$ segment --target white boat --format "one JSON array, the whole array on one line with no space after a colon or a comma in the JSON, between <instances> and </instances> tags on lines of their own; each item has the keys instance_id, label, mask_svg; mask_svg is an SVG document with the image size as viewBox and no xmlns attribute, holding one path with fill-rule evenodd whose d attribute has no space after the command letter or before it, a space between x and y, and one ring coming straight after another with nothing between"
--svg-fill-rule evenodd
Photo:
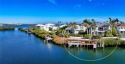
<instances>
[{"instance_id":1,"label":"white boat","mask_svg":"<svg viewBox=\"0 0 125 64\"><path fill-rule=\"evenodd\" d=\"M46 40L52 40L54 38L49 37L45 37Z\"/></svg>"}]
</instances>

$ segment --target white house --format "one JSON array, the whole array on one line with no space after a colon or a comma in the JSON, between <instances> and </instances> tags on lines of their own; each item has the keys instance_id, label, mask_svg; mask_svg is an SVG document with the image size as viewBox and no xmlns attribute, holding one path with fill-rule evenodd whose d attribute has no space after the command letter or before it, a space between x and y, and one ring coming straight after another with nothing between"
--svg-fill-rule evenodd
<instances>
[{"instance_id":1,"label":"white house","mask_svg":"<svg viewBox=\"0 0 125 64\"><path fill-rule=\"evenodd\" d=\"M123 34L125 34L125 23L117 25L117 29L118 33Z\"/></svg>"},{"instance_id":2,"label":"white house","mask_svg":"<svg viewBox=\"0 0 125 64\"><path fill-rule=\"evenodd\" d=\"M49 32L53 30L57 30L55 29L59 28L54 25L56 24L52 24L48 23L50 24L37 24L36 27L38 27L40 29L45 30Z\"/></svg>"},{"instance_id":3,"label":"white house","mask_svg":"<svg viewBox=\"0 0 125 64\"><path fill-rule=\"evenodd\" d=\"M0 25L1 26L3 26L2 22Z\"/></svg>"},{"instance_id":4,"label":"white house","mask_svg":"<svg viewBox=\"0 0 125 64\"><path fill-rule=\"evenodd\" d=\"M49 31L56 30L57 30L58 27L54 25L56 24L47 23L49 24L45 24L45 26L49 28Z\"/></svg>"},{"instance_id":5,"label":"white house","mask_svg":"<svg viewBox=\"0 0 125 64\"><path fill-rule=\"evenodd\" d=\"M37 24L36 27L42 30L50 31L48 30L50 29L46 26L42 24Z\"/></svg>"},{"instance_id":6,"label":"white house","mask_svg":"<svg viewBox=\"0 0 125 64\"><path fill-rule=\"evenodd\" d=\"M66 32L67 31L70 33L74 34L78 34L81 29L84 33L86 31L87 27L78 25L75 25L74 29L72 26L66 28Z\"/></svg>"},{"instance_id":7,"label":"white house","mask_svg":"<svg viewBox=\"0 0 125 64\"><path fill-rule=\"evenodd\" d=\"M105 34L107 30L111 30L111 28L109 24L104 24L106 23L102 24L98 23L98 24L95 25L97 26L91 26L90 29L90 34L94 35L95 36L96 36L100 34Z\"/></svg>"},{"instance_id":8,"label":"white house","mask_svg":"<svg viewBox=\"0 0 125 64\"><path fill-rule=\"evenodd\" d=\"M3 25L1 24L0 24L1 27Z\"/></svg>"},{"instance_id":9,"label":"white house","mask_svg":"<svg viewBox=\"0 0 125 64\"><path fill-rule=\"evenodd\" d=\"M61 28L67 26L65 23L64 25L58 26Z\"/></svg>"}]
</instances>

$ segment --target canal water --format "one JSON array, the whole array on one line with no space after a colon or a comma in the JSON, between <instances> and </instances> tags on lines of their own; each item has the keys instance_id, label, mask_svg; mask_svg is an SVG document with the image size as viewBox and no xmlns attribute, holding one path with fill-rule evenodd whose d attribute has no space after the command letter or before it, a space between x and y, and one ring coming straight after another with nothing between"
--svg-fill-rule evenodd
<instances>
[{"instance_id":1,"label":"canal water","mask_svg":"<svg viewBox=\"0 0 125 64\"><path fill-rule=\"evenodd\" d=\"M64 46L61 46L50 43L47 43L42 40L31 34L27 34L23 32L16 30L14 31L0 31L0 64L120 64L125 64L125 48L116 48L116 50L110 55L109 54L115 49L115 47L110 47L103 49L99 49L99 48L95 51L91 50L93 49L81 48L66 48L68 49L66 50ZM109 56L104 59L96 61L83 61L86 60L93 60L105 57L106 56L107 56L108 54ZM73 57L72 55L73 55L79 58L83 59L85 60L80 60L76 58ZM68 50L71 54L70 55L67 51Z\"/></svg>"}]
</instances>

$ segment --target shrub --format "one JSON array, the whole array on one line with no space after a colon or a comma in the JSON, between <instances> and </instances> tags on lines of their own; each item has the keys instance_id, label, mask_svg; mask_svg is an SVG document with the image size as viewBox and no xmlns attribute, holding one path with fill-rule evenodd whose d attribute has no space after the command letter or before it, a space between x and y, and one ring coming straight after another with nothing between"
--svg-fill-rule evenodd
<instances>
[{"instance_id":1,"label":"shrub","mask_svg":"<svg viewBox=\"0 0 125 64\"><path fill-rule=\"evenodd\" d=\"M92 35L91 34L87 34L83 36L86 38L91 39L92 37Z\"/></svg>"},{"instance_id":2,"label":"shrub","mask_svg":"<svg viewBox=\"0 0 125 64\"><path fill-rule=\"evenodd\" d=\"M113 36L110 30L106 31L106 37L112 37Z\"/></svg>"},{"instance_id":3,"label":"shrub","mask_svg":"<svg viewBox=\"0 0 125 64\"><path fill-rule=\"evenodd\" d=\"M12 26L1 26L0 29L1 30L3 31L8 30L12 30L16 29Z\"/></svg>"},{"instance_id":4,"label":"shrub","mask_svg":"<svg viewBox=\"0 0 125 64\"><path fill-rule=\"evenodd\" d=\"M117 32L115 27L112 27L112 34L113 36L117 36Z\"/></svg>"},{"instance_id":5,"label":"shrub","mask_svg":"<svg viewBox=\"0 0 125 64\"><path fill-rule=\"evenodd\" d=\"M125 42L124 40L121 40L109 38L110 39L104 39L104 42L106 46L109 46L120 45Z\"/></svg>"}]
</instances>

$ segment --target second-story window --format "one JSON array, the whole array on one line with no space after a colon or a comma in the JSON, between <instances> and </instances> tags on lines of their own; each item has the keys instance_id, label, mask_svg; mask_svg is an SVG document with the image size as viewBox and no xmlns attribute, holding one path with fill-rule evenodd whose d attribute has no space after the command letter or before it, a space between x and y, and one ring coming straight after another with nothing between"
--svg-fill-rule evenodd
<instances>
[{"instance_id":1,"label":"second-story window","mask_svg":"<svg viewBox=\"0 0 125 64\"><path fill-rule=\"evenodd\" d=\"M97 30L99 30L103 31L103 27L101 27Z\"/></svg>"},{"instance_id":2,"label":"second-story window","mask_svg":"<svg viewBox=\"0 0 125 64\"><path fill-rule=\"evenodd\" d=\"M123 27L120 28L123 29Z\"/></svg>"}]
</instances>

